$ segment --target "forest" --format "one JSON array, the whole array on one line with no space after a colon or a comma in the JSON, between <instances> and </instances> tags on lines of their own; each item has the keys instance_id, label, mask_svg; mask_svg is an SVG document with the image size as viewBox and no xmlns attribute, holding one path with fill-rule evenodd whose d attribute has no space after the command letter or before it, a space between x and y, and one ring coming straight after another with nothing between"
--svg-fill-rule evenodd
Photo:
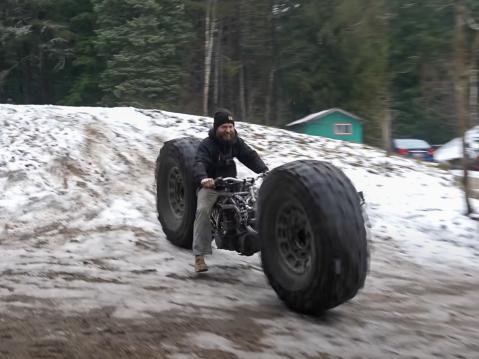
<instances>
[{"instance_id":1,"label":"forest","mask_svg":"<svg viewBox=\"0 0 479 359\"><path fill-rule=\"evenodd\" d=\"M423 138L433 144L442 144L460 133L460 112L457 107L457 85L462 81L468 125L478 124L478 102L479 2L471 0L156 0L2 0L0 4L0 103L25 104L51 104L81 106L130 106L210 116L216 107L231 108L237 120L280 127L305 115L337 106L364 119L366 143L382 147L386 130L391 136Z\"/></svg>"}]
</instances>

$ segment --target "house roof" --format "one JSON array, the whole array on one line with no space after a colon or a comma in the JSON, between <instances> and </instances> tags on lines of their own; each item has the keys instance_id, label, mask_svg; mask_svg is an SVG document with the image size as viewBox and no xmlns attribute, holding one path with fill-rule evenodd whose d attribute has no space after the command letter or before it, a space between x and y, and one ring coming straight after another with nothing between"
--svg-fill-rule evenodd
<instances>
[{"instance_id":1,"label":"house roof","mask_svg":"<svg viewBox=\"0 0 479 359\"><path fill-rule=\"evenodd\" d=\"M288 126L293 126L305 123L310 121L316 119L323 117L335 112L339 112L349 117L351 117L357 120L362 122L361 118L353 114L339 108L330 108L332 109L325 110L315 113L309 115L300 119L287 124L285 125Z\"/></svg>"}]
</instances>

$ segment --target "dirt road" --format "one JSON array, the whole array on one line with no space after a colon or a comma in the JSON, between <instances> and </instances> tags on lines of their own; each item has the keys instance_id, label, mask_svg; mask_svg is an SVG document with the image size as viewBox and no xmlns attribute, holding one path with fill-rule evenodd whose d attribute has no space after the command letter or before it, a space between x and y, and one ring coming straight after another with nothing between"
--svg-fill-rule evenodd
<instances>
[{"instance_id":1,"label":"dirt road","mask_svg":"<svg viewBox=\"0 0 479 359\"><path fill-rule=\"evenodd\" d=\"M216 253L210 262L212 271L200 276L193 273L190 252L178 250L146 234L136 233L131 242L114 240L113 236L105 238L105 245L110 244L120 252L131 245L132 256L81 258L64 251L65 243L32 245L28 251L14 258L16 250L4 245L3 250L18 266L13 270L3 269L0 278L0 358L393 358L475 358L479 350L478 269L438 264L433 268L409 261L407 253L388 239L376 239L371 270L366 286L358 297L319 318L298 315L285 308L267 284L255 259L248 261L230 252Z\"/></svg>"}]
</instances>

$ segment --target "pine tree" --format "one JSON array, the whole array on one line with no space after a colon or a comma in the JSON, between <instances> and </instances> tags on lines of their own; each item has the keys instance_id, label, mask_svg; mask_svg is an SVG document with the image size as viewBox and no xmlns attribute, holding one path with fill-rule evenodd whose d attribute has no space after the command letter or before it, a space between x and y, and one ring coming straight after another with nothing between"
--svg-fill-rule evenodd
<instances>
[{"instance_id":1,"label":"pine tree","mask_svg":"<svg viewBox=\"0 0 479 359\"><path fill-rule=\"evenodd\" d=\"M244 89L244 99L245 107L242 112L244 112L244 118L252 122L260 123L271 122L271 115L265 114L268 98L272 96L270 84L271 78L271 72L274 66L272 29L273 23L273 9L271 1L264 1L246 0L241 3L239 18L240 22L239 47L239 60L241 68L239 75L243 77Z\"/></svg>"},{"instance_id":2,"label":"pine tree","mask_svg":"<svg viewBox=\"0 0 479 359\"><path fill-rule=\"evenodd\" d=\"M72 35L67 26L67 19L62 12L66 7L67 0L35 0L24 2L5 0L0 5L0 34L2 58L0 77L0 93L4 97L20 103L51 103L57 101L61 94L62 78L67 60L72 56L71 45Z\"/></svg>"},{"instance_id":3,"label":"pine tree","mask_svg":"<svg viewBox=\"0 0 479 359\"><path fill-rule=\"evenodd\" d=\"M281 35L281 56L280 76L291 111L291 116L285 122L303 115L333 107L339 107L357 114L365 120L366 132L366 141L380 144L381 116L386 105L387 85L387 56L388 52L387 25L384 17L383 0L342 0L333 2L325 0L303 0L287 6L282 20Z\"/></svg>"},{"instance_id":4,"label":"pine tree","mask_svg":"<svg viewBox=\"0 0 479 359\"><path fill-rule=\"evenodd\" d=\"M454 109L453 82L452 36L453 32L454 14L452 3L448 0L432 0L425 2L420 1L408 3L398 0L392 0L387 2L390 16L390 67L393 121L393 135L399 137L419 137L434 143L444 143L455 135L457 123L457 117Z\"/></svg>"},{"instance_id":5,"label":"pine tree","mask_svg":"<svg viewBox=\"0 0 479 359\"><path fill-rule=\"evenodd\" d=\"M96 20L93 8L93 3L89 0L74 0L69 7L69 27L73 34L73 43L72 50L74 54L72 61L67 64L69 76L65 84L65 96L62 100L63 104L78 106L83 105L93 106L98 104L99 100L102 96L102 92L99 87L100 79L99 75L104 69L101 62L98 59L95 45L96 35L94 31L96 24Z\"/></svg>"},{"instance_id":6,"label":"pine tree","mask_svg":"<svg viewBox=\"0 0 479 359\"><path fill-rule=\"evenodd\" d=\"M226 0L218 3L216 11L216 26L214 40L215 44L213 53L212 70L213 79L210 85L213 95L209 102L209 107L224 106L228 107L236 114L236 119L259 123L265 123L271 115L272 100L271 75L271 70L273 66L272 37L272 20L273 14L272 1L256 1L250 0L240 1ZM269 111L265 110L269 105Z\"/></svg>"},{"instance_id":7,"label":"pine tree","mask_svg":"<svg viewBox=\"0 0 479 359\"><path fill-rule=\"evenodd\" d=\"M98 19L98 37L96 42L99 53L106 62L106 70L102 73L100 86L105 94L101 103L108 105L125 105L171 109L177 101L181 90L182 80L182 46L189 37L190 28L185 20L184 7L182 1L176 0L95 0L95 9Z\"/></svg>"}]
</instances>

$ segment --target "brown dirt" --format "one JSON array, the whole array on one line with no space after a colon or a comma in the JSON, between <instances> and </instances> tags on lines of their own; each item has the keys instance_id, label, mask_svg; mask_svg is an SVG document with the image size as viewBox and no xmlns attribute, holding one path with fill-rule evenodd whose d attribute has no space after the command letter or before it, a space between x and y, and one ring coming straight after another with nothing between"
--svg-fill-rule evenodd
<instances>
[{"instance_id":1,"label":"brown dirt","mask_svg":"<svg viewBox=\"0 0 479 359\"><path fill-rule=\"evenodd\" d=\"M269 348L260 343L264 329L251 318L261 318L264 314L242 311L240 316L230 312L233 318L217 319L187 316L177 311L151 313L151 319L119 319L112 316L113 308L105 308L76 316L66 315L60 312L31 309L17 309L0 316L0 357L12 359L29 358L78 358L118 359L123 358L169 358L174 347L174 354L183 353L189 357L208 358L238 358L235 354L217 349L208 349L200 348L184 340L189 333L207 332L219 335L231 341L238 350L255 352ZM11 300L30 302L38 299L24 297Z\"/></svg>"}]
</instances>

